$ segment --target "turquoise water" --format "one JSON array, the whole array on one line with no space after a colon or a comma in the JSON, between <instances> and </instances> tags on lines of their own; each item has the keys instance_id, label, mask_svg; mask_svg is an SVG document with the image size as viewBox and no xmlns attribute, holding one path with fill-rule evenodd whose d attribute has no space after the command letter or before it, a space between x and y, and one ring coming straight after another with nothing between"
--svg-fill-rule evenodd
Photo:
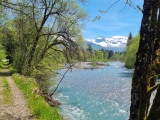
<instances>
[{"instance_id":1,"label":"turquoise water","mask_svg":"<svg viewBox=\"0 0 160 120\"><path fill-rule=\"evenodd\" d=\"M130 96L131 83L131 79L133 72L133 70L129 70L125 68L123 63L119 62L109 62L110 66L107 66L100 69L92 70L73 70L72 72L68 72L64 79L59 88L60 92L56 95L56 99L58 99L62 104L59 109L61 114L68 120L127 120L129 116ZM62 70L60 72L62 74L66 71Z\"/></svg>"}]
</instances>

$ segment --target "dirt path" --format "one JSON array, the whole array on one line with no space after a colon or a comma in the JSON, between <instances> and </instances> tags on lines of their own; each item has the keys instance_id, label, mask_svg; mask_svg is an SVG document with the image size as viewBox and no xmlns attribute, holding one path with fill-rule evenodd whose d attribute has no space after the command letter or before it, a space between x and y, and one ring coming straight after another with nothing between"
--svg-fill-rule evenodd
<instances>
[{"instance_id":1,"label":"dirt path","mask_svg":"<svg viewBox=\"0 0 160 120\"><path fill-rule=\"evenodd\" d=\"M7 67L4 71L6 72L0 72L0 78L3 74L4 75L5 75L11 88L12 94L12 101L14 101L10 104L3 104L1 105L0 103L0 120L34 120L29 108L27 107L26 102L24 98L24 96L17 86L12 79L10 73L9 74ZM2 83L3 83L1 78L0 79L0 90L1 92L3 89L3 84L1 84ZM0 96L0 101L4 100L3 99L3 97L1 94Z\"/></svg>"}]
</instances>

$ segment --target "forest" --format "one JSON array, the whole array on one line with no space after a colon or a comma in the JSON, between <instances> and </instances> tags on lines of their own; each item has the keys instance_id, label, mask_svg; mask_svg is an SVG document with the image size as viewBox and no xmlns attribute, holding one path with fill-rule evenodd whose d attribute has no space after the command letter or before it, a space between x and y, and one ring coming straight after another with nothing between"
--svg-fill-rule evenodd
<instances>
[{"instance_id":1,"label":"forest","mask_svg":"<svg viewBox=\"0 0 160 120\"><path fill-rule=\"evenodd\" d=\"M160 37L160 0L144 0L143 7L144 8L136 7L142 14L142 18L140 32L134 38L131 33L129 34L127 44L124 52L115 52L111 50L102 49L98 50L93 48L90 44L86 46L82 33L82 24L90 17L82 6L87 2L83 0L21 0L14 1L10 0L1 0L0 3L0 68L2 69L4 65L3 59L8 59L8 62L10 69L22 76L33 78L38 86L38 93L42 95L46 101L53 102L56 101L51 100L57 89L51 90L50 89L52 85L59 86L60 82L56 79L57 74L57 70L61 70L66 62L70 64L68 70L72 68L72 63L85 62L91 62L96 65L95 62L105 62L122 61L128 69L129 68L134 69L133 75L131 83L130 102L129 120L160 120L160 90L158 78L159 78L159 66L160 68L159 59ZM133 0L126 0L126 5L132 7ZM49 103L52 107L60 104L57 100L55 104ZM151 103L151 97L156 90L155 96ZM95 20L100 20L101 16L98 15ZM105 11L100 11L100 13L109 14ZM60 81L64 78L65 72ZM51 78L56 78L52 80ZM29 84L29 82L24 85Z\"/></svg>"}]
</instances>

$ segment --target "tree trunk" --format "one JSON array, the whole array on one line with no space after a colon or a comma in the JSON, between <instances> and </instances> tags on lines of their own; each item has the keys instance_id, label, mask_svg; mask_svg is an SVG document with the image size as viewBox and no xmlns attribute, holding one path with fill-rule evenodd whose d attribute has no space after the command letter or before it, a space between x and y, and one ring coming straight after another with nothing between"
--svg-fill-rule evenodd
<instances>
[{"instance_id":1,"label":"tree trunk","mask_svg":"<svg viewBox=\"0 0 160 120\"><path fill-rule=\"evenodd\" d=\"M30 54L28 62L27 71L26 75L28 75L28 77L31 73L31 68L34 55L38 42L39 38L39 36L38 34L33 44Z\"/></svg>"},{"instance_id":2,"label":"tree trunk","mask_svg":"<svg viewBox=\"0 0 160 120\"><path fill-rule=\"evenodd\" d=\"M151 0L144 0L143 11L143 16L141 25L140 38L140 43L136 58L135 69L132 81L131 98L130 117L129 119L132 120L144 120L146 119L149 105L149 100L150 98L148 92L148 88L150 87L151 69L152 64L154 47L155 31L155 26L154 22L155 20L154 18L155 14L153 14L155 11L155 6L157 3L157 1Z\"/></svg>"},{"instance_id":3,"label":"tree trunk","mask_svg":"<svg viewBox=\"0 0 160 120\"><path fill-rule=\"evenodd\" d=\"M147 120L160 120L160 87L159 87L156 94L155 99L154 97L153 103L151 109L147 118ZM158 20L157 31L158 29L157 34L157 38L155 44L156 51L155 52L156 55L154 56L157 58L156 65L156 71L158 74L159 62L158 58L159 54L160 42L160 12L158 16ZM158 6L159 8L160 10L160 5ZM160 0L159 3L157 4L160 4Z\"/></svg>"}]
</instances>

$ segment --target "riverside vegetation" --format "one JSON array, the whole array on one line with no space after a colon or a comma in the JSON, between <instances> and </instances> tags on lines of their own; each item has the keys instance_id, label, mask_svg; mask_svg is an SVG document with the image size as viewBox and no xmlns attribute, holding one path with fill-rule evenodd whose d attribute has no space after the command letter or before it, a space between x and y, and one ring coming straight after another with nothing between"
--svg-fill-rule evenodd
<instances>
[{"instance_id":1,"label":"riverside vegetation","mask_svg":"<svg viewBox=\"0 0 160 120\"><path fill-rule=\"evenodd\" d=\"M53 91L49 90L50 86L57 85L55 84L59 81L55 78L52 82L49 78L56 77L56 70L60 68L61 64L68 62L87 61L91 61L95 63L98 61L104 61L120 59L120 53L113 53L113 51L97 50L93 50L90 45L87 48L83 47L83 39L81 33L81 27L80 22L86 19L87 15L77 2L73 0L61 1L63 0L53 0L49 1L45 0L35 1L15 1L17 2L1 0L0 5L0 42L2 47L0 56L0 60L5 58L9 59L10 68L14 67L9 71L18 73L21 75L13 74L13 78L15 82L24 93L32 112L37 118L42 119L57 119L55 120L61 119L57 109L53 109L44 101L47 101L51 106L55 107L60 104L52 99ZM38 89L38 94L34 93L34 89ZM8 16L9 12L13 14L12 16ZM2 68L3 66L2 61L0 63ZM116 59L113 55L118 56ZM54 21L51 24L50 20Z\"/></svg>"},{"instance_id":2,"label":"riverside vegetation","mask_svg":"<svg viewBox=\"0 0 160 120\"><path fill-rule=\"evenodd\" d=\"M36 80L32 78L28 78L19 74L16 74L16 70L10 65L9 64L9 69L12 74L13 74L12 77L15 82L22 91L24 94L27 101L27 105L29 106L35 118L42 120L61 120L62 118L58 112L58 109L56 108L53 109L50 105L46 103L44 99L40 94L38 90L39 90L38 85ZM1 83L2 86L3 84L3 88L0 92L0 93L3 97L3 100L0 100L0 105L10 104L14 104L11 102L13 101L12 96L12 92L9 84L5 76L5 75L2 74L0 83ZM1 58L0 65L1 63L1 71L4 70L2 71L6 70L3 68L9 63L5 62L2 62L2 60L5 60L6 55L4 50L2 46L1 49L1 50L3 54L0 54Z\"/></svg>"},{"instance_id":3,"label":"riverside vegetation","mask_svg":"<svg viewBox=\"0 0 160 120\"><path fill-rule=\"evenodd\" d=\"M33 0L19 1L12 1L0 0L0 40L1 44L5 47L7 58L9 62L18 73L22 75L27 76L33 77L36 81L42 95L49 96L45 98L51 97L53 91L49 91L49 87L52 85L50 78L56 76L56 71L62 63L68 62L72 62L72 60L76 60L81 57L78 57L79 53L83 54L86 53L81 50L83 46L83 38L81 34L81 22L87 19L87 15L76 0L41 0L37 1ZM138 8L143 15L140 32L140 37L133 38L133 41L128 45L126 54L124 58L127 66L135 69L132 81L131 99L130 116L129 120L158 120L160 117L160 103L158 102L160 99L160 83L156 83L159 75L159 68L160 64L159 61L160 35L160 15L159 11L160 7L160 0L144 0L143 10L138 5ZM153 101L153 104L150 104L150 100L152 92L158 90ZM102 52L98 52L99 55L92 56L94 62L96 56L102 56ZM132 0L126 0L126 3L132 6ZM137 40L139 40L139 47L135 49L134 46L138 44ZM57 79L53 79L53 84L57 83ZM133 62L131 64L129 61L130 57ZM11 12L13 16L7 16ZM34 113L38 114L41 113L40 111ZM85 0L80 0L81 2L85 2ZM15 80L19 85L18 80ZM20 79L20 84L22 80L24 80ZM28 81L26 85L30 83ZM1 52L4 53L3 49Z\"/></svg>"},{"instance_id":4,"label":"riverside vegetation","mask_svg":"<svg viewBox=\"0 0 160 120\"><path fill-rule=\"evenodd\" d=\"M113 51L97 50L93 50L89 47L87 48L83 47L83 38L81 34L81 22L88 18L85 12L76 1L72 0L63 1L59 0L53 0L49 1L45 0L39 1L19 1L15 2L11 1L6 1L2 0L0 3L1 8L1 12L0 16L1 18L0 31L1 37L0 39L1 43L5 48L9 62L17 72L25 76L31 76L36 79L43 94L50 95L48 88L52 86L51 82L49 78L57 76L55 70L59 68L61 64L68 62L83 61L91 61L95 62L99 61L116 60L121 59L121 53L114 53ZM11 17L6 15L10 12L14 15ZM56 78L53 84L57 82Z\"/></svg>"}]
</instances>

